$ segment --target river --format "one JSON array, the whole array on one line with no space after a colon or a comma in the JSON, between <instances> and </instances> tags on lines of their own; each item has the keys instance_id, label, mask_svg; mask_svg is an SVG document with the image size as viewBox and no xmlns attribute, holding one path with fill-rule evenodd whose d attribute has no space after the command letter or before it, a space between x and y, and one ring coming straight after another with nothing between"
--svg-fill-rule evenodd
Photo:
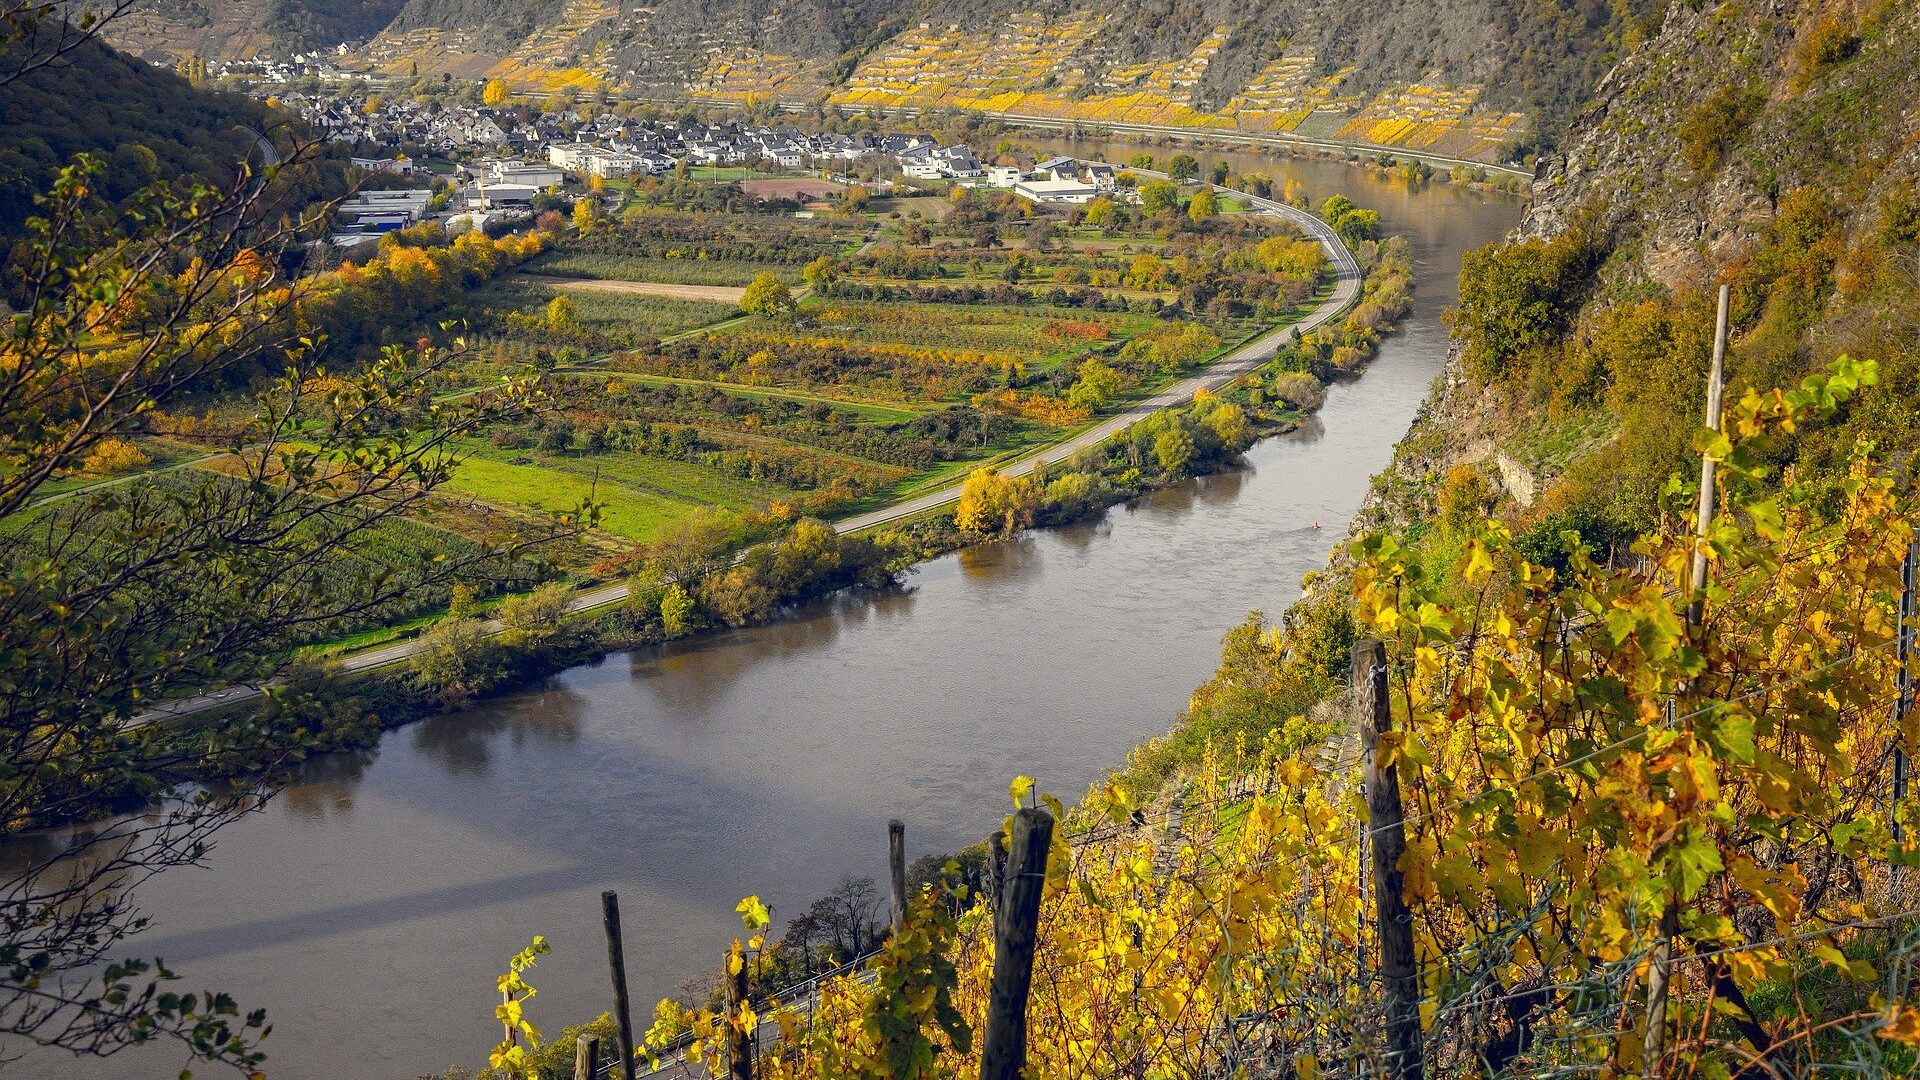
<instances>
[{"instance_id":1,"label":"river","mask_svg":"<svg viewBox=\"0 0 1920 1080\"><path fill-rule=\"evenodd\" d=\"M203 867L168 872L138 893L154 924L131 951L161 956L185 977L182 989L221 988L271 1015L269 1075L279 1080L396 1080L480 1062L500 1031L492 1016L495 975L538 932L554 945L530 975L540 991L529 1012L549 1033L609 1008L598 893L620 891L637 1024L648 1023L652 1002L720 962L740 897L758 893L782 916L796 913L846 874L881 875L888 817L906 820L910 858L975 842L1006 813L1008 780L1025 772L1070 803L1144 739L1165 729L1217 663L1219 637L1254 608L1276 613L1298 596L1301 575L1320 566L1440 370L1446 343L1438 315L1452 300L1462 252L1501 236L1521 215L1519 202L1438 185L1418 190L1341 164L1241 154L1198 154L1301 183L1316 201L1339 191L1381 211L1386 229L1413 244L1418 270L1415 310L1361 379L1331 389L1324 410L1297 432L1256 446L1244 469L1195 481L1084 523L940 558L921 566L900 593L822 602L776 624L676 647L617 654L468 710L389 732L375 749L313 761L266 809L225 830ZM173 1050L84 1062L35 1054L0 1071L51 1078L165 1075L186 1062ZM1076 153L1125 161L1130 147L1081 144Z\"/></svg>"}]
</instances>

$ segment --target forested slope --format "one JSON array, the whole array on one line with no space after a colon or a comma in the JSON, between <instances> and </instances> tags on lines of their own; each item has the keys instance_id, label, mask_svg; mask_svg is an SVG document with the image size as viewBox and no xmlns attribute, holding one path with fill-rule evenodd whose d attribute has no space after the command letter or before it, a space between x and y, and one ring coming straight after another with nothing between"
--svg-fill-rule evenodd
<instances>
[{"instance_id":1,"label":"forested slope","mask_svg":"<svg viewBox=\"0 0 1920 1080\"><path fill-rule=\"evenodd\" d=\"M34 207L34 193L44 191L57 171L83 151L105 159L104 195L116 201L155 181L197 177L220 180L231 177L235 164L250 158L256 168L262 164L254 132L284 139L286 121L261 103L236 94L201 90L175 75L121 53L104 44L91 41L59 63L38 69L0 88L0 237L15 231Z\"/></svg>"}]
</instances>

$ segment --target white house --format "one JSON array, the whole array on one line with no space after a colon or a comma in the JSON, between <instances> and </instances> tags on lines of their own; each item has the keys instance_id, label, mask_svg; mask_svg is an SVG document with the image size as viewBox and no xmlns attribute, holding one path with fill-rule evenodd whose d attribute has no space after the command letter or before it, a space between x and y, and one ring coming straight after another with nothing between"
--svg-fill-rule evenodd
<instances>
[{"instance_id":1,"label":"white house","mask_svg":"<svg viewBox=\"0 0 1920 1080\"><path fill-rule=\"evenodd\" d=\"M585 171L602 178L615 178L626 177L645 168L643 156L635 153L593 146L584 163Z\"/></svg>"},{"instance_id":2,"label":"white house","mask_svg":"<svg viewBox=\"0 0 1920 1080\"><path fill-rule=\"evenodd\" d=\"M584 171L588 156L597 147L584 143L552 144L548 146L548 159L550 164L557 168L573 171Z\"/></svg>"},{"instance_id":3,"label":"white house","mask_svg":"<svg viewBox=\"0 0 1920 1080\"><path fill-rule=\"evenodd\" d=\"M910 179L939 179L947 175L947 170L941 162L926 160L913 160L902 163L901 167L903 176Z\"/></svg>"},{"instance_id":4,"label":"white house","mask_svg":"<svg viewBox=\"0 0 1920 1080\"><path fill-rule=\"evenodd\" d=\"M1011 188L1020 183L1024 175L1019 168L1011 166L990 166L985 171L986 181L989 186L1000 188Z\"/></svg>"},{"instance_id":5,"label":"white house","mask_svg":"<svg viewBox=\"0 0 1920 1080\"><path fill-rule=\"evenodd\" d=\"M1078 173L1075 160L1069 156L1059 156L1039 163L1034 170L1034 175L1052 178L1056 180L1064 180L1076 178Z\"/></svg>"},{"instance_id":6,"label":"white house","mask_svg":"<svg viewBox=\"0 0 1920 1080\"><path fill-rule=\"evenodd\" d=\"M1040 204L1081 204L1090 201L1100 193L1095 187L1077 180L1024 180L1014 185L1013 190L1015 194Z\"/></svg>"}]
</instances>

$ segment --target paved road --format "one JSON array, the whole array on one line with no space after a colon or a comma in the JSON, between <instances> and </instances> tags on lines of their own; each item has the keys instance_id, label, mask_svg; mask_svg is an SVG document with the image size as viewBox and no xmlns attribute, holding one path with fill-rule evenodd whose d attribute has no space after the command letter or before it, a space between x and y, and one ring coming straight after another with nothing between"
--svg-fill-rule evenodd
<instances>
[{"instance_id":1,"label":"paved road","mask_svg":"<svg viewBox=\"0 0 1920 1080\"><path fill-rule=\"evenodd\" d=\"M1358 297L1363 275L1357 260L1325 222L1292 206L1230 189L1216 188L1247 202L1259 211L1289 218L1323 246L1335 271L1334 291L1305 319L1257 338L1196 374L1108 418L1067 441L1049 446L1002 468L1005 473L1016 476L1030 474L1037 464L1063 461L1081 449L1095 445L1154 412L1190 401L1197 392L1218 388L1270 361L1294 328L1304 333L1341 316ZM963 480L893 505L834 522L835 530L844 533L875 527L932 510L959 499ZM128 726L135 727L177 719L258 697L263 687L242 684L161 705L135 717ZM404 661L419 649L418 639L410 639L348 654L339 661L344 672L361 672ZM587 588L573 596L568 609L577 613L624 601L629 591L623 582ZM502 629L498 622L487 623L491 634Z\"/></svg>"}]
</instances>

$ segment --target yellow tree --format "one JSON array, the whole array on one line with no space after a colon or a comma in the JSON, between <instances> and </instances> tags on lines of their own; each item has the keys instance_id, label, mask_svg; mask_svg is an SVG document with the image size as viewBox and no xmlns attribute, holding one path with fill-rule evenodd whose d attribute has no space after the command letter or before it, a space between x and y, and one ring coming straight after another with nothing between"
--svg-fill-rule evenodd
<instances>
[{"instance_id":1,"label":"yellow tree","mask_svg":"<svg viewBox=\"0 0 1920 1080\"><path fill-rule=\"evenodd\" d=\"M955 514L955 525L964 531L981 535L1010 535L1032 523L1038 501L1036 489L1031 479L1010 477L991 468L974 470L967 478Z\"/></svg>"},{"instance_id":2,"label":"yellow tree","mask_svg":"<svg viewBox=\"0 0 1920 1080\"><path fill-rule=\"evenodd\" d=\"M482 100L484 104L490 107L497 107L506 103L509 98L509 90L506 83L498 78L487 81L483 91Z\"/></svg>"},{"instance_id":3,"label":"yellow tree","mask_svg":"<svg viewBox=\"0 0 1920 1080\"><path fill-rule=\"evenodd\" d=\"M770 271L763 271L754 278L745 289L740 304L742 310L754 315L774 316L793 307L794 300L786 284Z\"/></svg>"}]
</instances>

